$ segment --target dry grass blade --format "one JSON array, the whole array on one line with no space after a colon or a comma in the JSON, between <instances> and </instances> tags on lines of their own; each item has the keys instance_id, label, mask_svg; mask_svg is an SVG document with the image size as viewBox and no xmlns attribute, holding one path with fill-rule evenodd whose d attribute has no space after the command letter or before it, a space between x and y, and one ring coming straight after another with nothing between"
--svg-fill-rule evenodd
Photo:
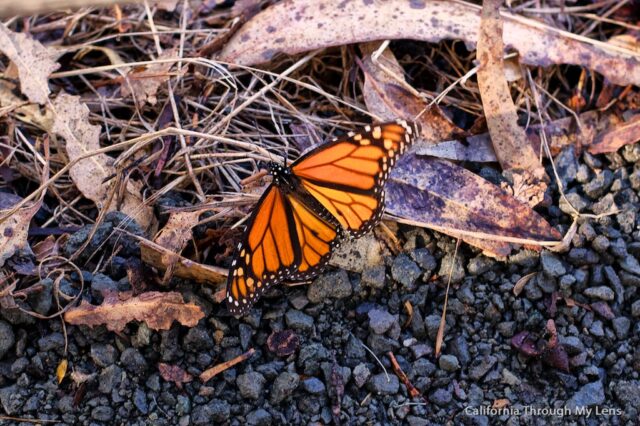
<instances>
[{"instance_id":1,"label":"dry grass blade","mask_svg":"<svg viewBox=\"0 0 640 426\"><path fill-rule=\"evenodd\" d=\"M461 240L457 238L453 257L450 268L447 281L447 286L445 292L445 297L441 316L435 342L434 354L437 359L440 356L444 339L444 335L446 326L446 314L448 306L448 299L451 280L456 259Z\"/></svg>"},{"instance_id":2,"label":"dry grass blade","mask_svg":"<svg viewBox=\"0 0 640 426\"><path fill-rule=\"evenodd\" d=\"M517 281L512 290L515 296L519 296L526 285L531 279L537 275L537 272L533 272L524 276Z\"/></svg>"},{"instance_id":3,"label":"dry grass blade","mask_svg":"<svg viewBox=\"0 0 640 426\"><path fill-rule=\"evenodd\" d=\"M319 2L315 0L295 0L279 3L258 14L239 30L220 53L219 60L244 65L264 63L271 60L279 53L293 54L315 49L354 43L392 39L409 39L433 42L449 39L460 39L471 46L477 42L480 23L480 7L463 1L389 0L382 2L357 1L351 2ZM505 43L517 49L524 64L547 66L551 64L573 64L592 69L604 75L611 81L618 84L640 84L640 58L632 50L579 36L547 26L534 20L502 12L505 22Z\"/></svg>"},{"instance_id":4,"label":"dry grass blade","mask_svg":"<svg viewBox=\"0 0 640 426\"><path fill-rule=\"evenodd\" d=\"M205 383L209 380L215 376L239 363L244 361L248 359L255 353L255 349L251 348L246 352L230 360L217 365L204 371L199 377L202 382Z\"/></svg>"},{"instance_id":5,"label":"dry grass blade","mask_svg":"<svg viewBox=\"0 0 640 426\"><path fill-rule=\"evenodd\" d=\"M411 382L400 366L396 358L392 352L388 352L387 354L392 365L394 372L406 387L409 394L411 398L415 398L421 395L420 393Z\"/></svg>"},{"instance_id":6,"label":"dry grass blade","mask_svg":"<svg viewBox=\"0 0 640 426\"><path fill-rule=\"evenodd\" d=\"M44 104L48 102L48 98L50 91L48 84L48 79L50 74L59 68L60 65L56 62L59 53L49 48L45 47L39 42L33 39L29 35L22 33L16 33L11 31L2 23L0 23L0 52L4 53L16 66L20 80L20 86L21 92L29 98L34 103Z\"/></svg>"},{"instance_id":7,"label":"dry grass blade","mask_svg":"<svg viewBox=\"0 0 640 426\"><path fill-rule=\"evenodd\" d=\"M156 330L169 330L174 320L188 327L193 327L204 317L204 313L198 305L191 303L185 303L181 294L174 292L163 293L159 292L148 292L132 298L130 294L119 293L111 293L106 295L101 305L92 305L84 301L77 307L68 309L63 318L67 323L75 325L86 325L92 327L106 324L108 330L121 332L128 323L135 320L145 322L149 328Z\"/></svg>"}]
</instances>

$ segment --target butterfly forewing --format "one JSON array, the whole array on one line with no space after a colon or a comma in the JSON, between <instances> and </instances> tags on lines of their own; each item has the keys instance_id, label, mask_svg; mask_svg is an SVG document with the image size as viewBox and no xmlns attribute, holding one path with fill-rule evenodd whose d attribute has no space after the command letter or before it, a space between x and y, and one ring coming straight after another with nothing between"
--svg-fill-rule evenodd
<instances>
[{"instance_id":1,"label":"butterfly forewing","mask_svg":"<svg viewBox=\"0 0 640 426\"><path fill-rule=\"evenodd\" d=\"M242 241L238 245L234 255L227 282L227 306L232 314L242 314L252 306L262 293L272 285L281 281L287 276L297 270L302 256L297 236L292 208L288 197L283 194L277 186L271 184L256 206L246 226Z\"/></svg>"},{"instance_id":2,"label":"butterfly forewing","mask_svg":"<svg viewBox=\"0 0 640 426\"><path fill-rule=\"evenodd\" d=\"M364 132L350 135L345 138L339 138L304 155L292 165L292 172L299 178L304 189L322 204L338 221L348 234L358 236L370 230L380 218L384 204L384 186L391 168L398 158L413 141L418 133L418 126L402 121L366 127Z\"/></svg>"}]
</instances>

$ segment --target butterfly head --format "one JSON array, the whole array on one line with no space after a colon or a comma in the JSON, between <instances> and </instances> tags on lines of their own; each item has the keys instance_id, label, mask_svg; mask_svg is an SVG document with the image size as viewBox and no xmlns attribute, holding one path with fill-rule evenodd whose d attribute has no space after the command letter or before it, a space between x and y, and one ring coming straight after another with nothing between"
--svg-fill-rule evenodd
<instances>
[{"instance_id":1,"label":"butterfly head","mask_svg":"<svg viewBox=\"0 0 640 426\"><path fill-rule=\"evenodd\" d=\"M278 184L281 183L288 182L291 175L291 169L285 165L279 163L273 162L269 162L267 168L268 166L268 173L274 177L274 183Z\"/></svg>"}]
</instances>

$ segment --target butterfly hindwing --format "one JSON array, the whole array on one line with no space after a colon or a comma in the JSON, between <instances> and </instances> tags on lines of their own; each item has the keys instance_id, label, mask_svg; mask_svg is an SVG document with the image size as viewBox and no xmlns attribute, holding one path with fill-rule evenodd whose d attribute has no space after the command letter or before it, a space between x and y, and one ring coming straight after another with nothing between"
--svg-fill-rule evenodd
<instances>
[{"instance_id":1,"label":"butterfly hindwing","mask_svg":"<svg viewBox=\"0 0 640 426\"><path fill-rule=\"evenodd\" d=\"M397 159L414 140L419 131L418 126L401 121L366 127L364 133L350 134L345 138L338 138L311 151L300 158L291 167L292 171L306 191L323 205L336 219L349 235L358 236L369 231L379 220L384 206L384 186L391 168Z\"/></svg>"}]
</instances>

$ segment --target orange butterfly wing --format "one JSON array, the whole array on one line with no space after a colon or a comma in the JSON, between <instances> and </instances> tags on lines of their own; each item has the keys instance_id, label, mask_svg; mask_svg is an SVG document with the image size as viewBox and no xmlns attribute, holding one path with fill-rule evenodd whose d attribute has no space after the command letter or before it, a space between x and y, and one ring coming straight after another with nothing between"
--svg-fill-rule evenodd
<instances>
[{"instance_id":1,"label":"orange butterfly wing","mask_svg":"<svg viewBox=\"0 0 640 426\"><path fill-rule=\"evenodd\" d=\"M369 231L381 217L384 205L384 186L390 170L397 159L413 141L420 131L417 125L401 121L365 127L364 133L350 134L348 138L338 139L313 150L296 161L291 168L295 176L299 178L302 187L333 215L347 233L357 237Z\"/></svg>"},{"instance_id":2,"label":"orange butterfly wing","mask_svg":"<svg viewBox=\"0 0 640 426\"><path fill-rule=\"evenodd\" d=\"M301 254L296 232L292 209L288 199L277 186L271 185L265 192L257 204L245 228L243 239L237 246L227 281L227 306L233 315L244 313L270 285L280 282L286 276L296 271L300 262Z\"/></svg>"}]
</instances>

